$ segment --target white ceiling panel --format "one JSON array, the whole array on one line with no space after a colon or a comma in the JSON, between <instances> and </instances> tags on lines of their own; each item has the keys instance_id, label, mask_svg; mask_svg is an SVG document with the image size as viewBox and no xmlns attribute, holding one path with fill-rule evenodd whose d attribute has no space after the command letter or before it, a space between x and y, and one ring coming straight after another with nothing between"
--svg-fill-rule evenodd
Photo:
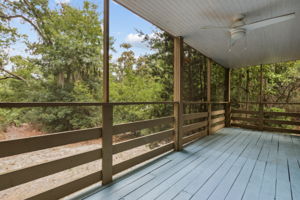
<instances>
[{"instance_id":1,"label":"white ceiling panel","mask_svg":"<svg viewBox=\"0 0 300 200\"><path fill-rule=\"evenodd\" d=\"M114 0L117 2L153 24L175 36L183 36L185 42L222 65L231 68L248 66L294 60L300 59L300 0ZM286 14L295 11L296 17L288 21L282 22L247 32L246 37L240 40L230 50L230 33L226 30L210 30L200 29L204 26L231 26L233 22L233 18L238 14L245 14L245 23L249 23L261 20Z\"/></svg>"}]
</instances>

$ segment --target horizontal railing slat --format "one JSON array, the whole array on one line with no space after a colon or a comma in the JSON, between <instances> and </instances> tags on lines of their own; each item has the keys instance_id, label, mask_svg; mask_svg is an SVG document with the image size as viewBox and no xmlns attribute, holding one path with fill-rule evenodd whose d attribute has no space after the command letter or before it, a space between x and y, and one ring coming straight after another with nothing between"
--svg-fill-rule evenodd
<instances>
[{"instance_id":1,"label":"horizontal railing slat","mask_svg":"<svg viewBox=\"0 0 300 200\"><path fill-rule=\"evenodd\" d=\"M136 147L140 146L156 141L164 139L173 135L174 133L174 129L170 130L163 131L149 135L134 139L123 142L118 143L113 146L113 154L119 153L124 151L132 149Z\"/></svg>"},{"instance_id":2,"label":"horizontal railing slat","mask_svg":"<svg viewBox=\"0 0 300 200\"><path fill-rule=\"evenodd\" d=\"M295 117L299 117L300 119L300 113L292 112L264 112L265 117L266 115L269 116L286 116Z\"/></svg>"},{"instance_id":3,"label":"horizontal railing slat","mask_svg":"<svg viewBox=\"0 0 300 200\"><path fill-rule=\"evenodd\" d=\"M0 157L4 157L9 156L40 150L54 147L79 142L101 138L102 132L101 128L90 128L92 129L76 130L44 135L12 140L2 141L0 143Z\"/></svg>"},{"instance_id":4,"label":"horizontal railing slat","mask_svg":"<svg viewBox=\"0 0 300 200\"><path fill-rule=\"evenodd\" d=\"M264 121L269 123L281 125L281 124L292 125L300 126L300 121L292 121L278 120L264 119Z\"/></svg>"},{"instance_id":5,"label":"horizontal railing slat","mask_svg":"<svg viewBox=\"0 0 300 200\"><path fill-rule=\"evenodd\" d=\"M64 106L62 107L69 106L67 107L82 106L101 106L104 104L100 102L14 102L16 103L8 102L3 102L1 103L0 104L0 108L19 108L38 107L59 107Z\"/></svg>"},{"instance_id":6,"label":"horizontal railing slat","mask_svg":"<svg viewBox=\"0 0 300 200\"><path fill-rule=\"evenodd\" d=\"M218 117L218 118L211 119L211 123L213 124L221 122L225 120L225 118L223 115L222 117Z\"/></svg>"},{"instance_id":7,"label":"horizontal railing slat","mask_svg":"<svg viewBox=\"0 0 300 200\"><path fill-rule=\"evenodd\" d=\"M225 124L223 123L221 124L219 124L215 126L211 127L211 132L214 133L221 129L225 127Z\"/></svg>"},{"instance_id":8,"label":"horizontal railing slat","mask_svg":"<svg viewBox=\"0 0 300 200\"><path fill-rule=\"evenodd\" d=\"M261 102L261 104L275 104L290 105L300 105L300 102L288 102L290 103L284 102ZM250 104L260 104L260 102L249 102L245 101L247 102L236 102L234 103L238 103L247 104L245 103Z\"/></svg>"},{"instance_id":9,"label":"horizontal railing slat","mask_svg":"<svg viewBox=\"0 0 300 200\"><path fill-rule=\"evenodd\" d=\"M106 104L110 104L116 106L120 106L125 105L123 106L130 105L150 105L165 104L176 104L179 102L173 101L159 101L149 102L145 101L147 102L117 102L103 103Z\"/></svg>"},{"instance_id":10,"label":"horizontal railing slat","mask_svg":"<svg viewBox=\"0 0 300 200\"><path fill-rule=\"evenodd\" d=\"M185 137L183 138L183 142L184 144L192 141L197 139L201 139L203 137L207 135L207 131L206 129L202 131L201 131Z\"/></svg>"},{"instance_id":11,"label":"horizontal railing slat","mask_svg":"<svg viewBox=\"0 0 300 200\"><path fill-rule=\"evenodd\" d=\"M168 101L162 102L112 102L108 103L100 102L1 102L0 104L0 108L21 108L40 107L59 107L64 106L62 107L69 106L67 107L84 106L100 106L107 105L107 104L119 106L120 105L146 105L165 104L174 104L179 102Z\"/></svg>"},{"instance_id":12,"label":"horizontal railing slat","mask_svg":"<svg viewBox=\"0 0 300 200\"><path fill-rule=\"evenodd\" d=\"M174 117L164 117L162 118L154 119L150 120L140 121L130 123L122 124L117 125L113 126L113 133L114 135L127 132L140 130L148 128L151 128L162 124L166 124L173 123L174 121Z\"/></svg>"},{"instance_id":13,"label":"horizontal railing slat","mask_svg":"<svg viewBox=\"0 0 300 200\"><path fill-rule=\"evenodd\" d=\"M260 113L257 111L242 110L234 110L234 109L230 112L234 113L249 114L255 115Z\"/></svg>"},{"instance_id":14,"label":"horizontal railing slat","mask_svg":"<svg viewBox=\"0 0 300 200\"><path fill-rule=\"evenodd\" d=\"M261 120L258 118L253 118L239 117L233 117L230 119L235 120L243 121L254 122L258 122Z\"/></svg>"},{"instance_id":15,"label":"horizontal railing slat","mask_svg":"<svg viewBox=\"0 0 300 200\"><path fill-rule=\"evenodd\" d=\"M10 172L0 175L1 184L0 185L0 190L2 190L22 184L28 182L53 174L84 164L100 159L102 155L102 149L97 149L91 151L82 153L67 157L52 161L47 162L33 166Z\"/></svg>"},{"instance_id":16,"label":"horizontal railing slat","mask_svg":"<svg viewBox=\"0 0 300 200\"><path fill-rule=\"evenodd\" d=\"M285 116L296 117L300 117L300 113L292 112L264 112L264 115L271 116ZM260 113L257 111L241 110L234 110L234 108L231 112L234 114L235 113L247 114L251 114L256 115Z\"/></svg>"},{"instance_id":17,"label":"horizontal railing slat","mask_svg":"<svg viewBox=\"0 0 300 200\"><path fill-rule=\"evenodd\" d=\"M290 129L281 128L271 127L264 126L263 129L269 131L273 131L287 133L291 133L300 134L300 130Z\"/></svg>"},{"instance_id":18,"label":"horizontal railing slat","mask_svg":"<svg viewBox=\"0 0 300 200\"><path fill-rule=\"evenodd\" d=\"M186 133L197 129L202 128L207 126L207 120L206 120L204 121L203 121L191 124L184 126L183 127L183 132Z\"/></svg>"},{"instance_id":19,"label":"horizontal railing slat","mask_svg":"<svg viewBox=\"0 0 300 200\"><path fill-rule=\"evenodd\" d=\"M224 114L225 114L225 110L218 110L216 111L212 111L211 114L213 116Z\"/></svg>"},{"instance_id":20,"label":"horizontal railing slat","mask_svg":"<svg viewBox=\"0 0 300 200\"><path fill-rule=\"evenodd\" d=\"M244 101L245 102L239 101L241 102L235 102L233 103L242 104L260 104L260 102L256 102Z\"/></svg>"},{"instance_id":21,"label":"horizontal railing slat","mask_svg":"<svg viewBox=\"0 0 300 200\"><path fill-rule=\"evenodd\" d=\"M164 153L173 149L174 147L174 143L170 143L165 145L150 151L138 156L133 158L117 164L113 166L113 174L116 174L123 171L127 169L143 162L160 155Z\"/></svg>"},{"instance_id":22,"label":"horizontal railing slat","mask_svg":"<svg viewBox=\"0 0 300 200\"><path fill-rule=\"evenodd\" d=\"M77 179L73 181L57 187L46 191L42 193L29 198L26 200L48 200L59 199L66 196L85 188L93 184L100 182L102 178L102 172L100 171L93 173L84 177Z\"/></svg>"},{"instance_id":23,"label":"horizontal railing slat","mask_svg":"<svg viewBox=\"0 0 300 200\"><path fill-rule=\"evenodd\" d=\"M257 129L255 130L259 129L259 127L255 125L249 125L237 123L231 123L232 126L244 128L251 129Z\"/></svg>"},{"instance_id":24,"label":"horizontal railing slat","mask_svg":"<svg viewBox=\"0 0 300 200\"><path fill-rule=\"evenodd\" d=\"M226 104L230 103L226 101L220 102L222 101L218 102L214 102L200 101L183 101L183 103L188 105L189 104Z\"/></svg>"},{"instance_id":25,"label":"horizontal railing slat","mask_svg":"<svg viewBox=\"0 0 300 200\"><path fill-rule=\"evenodd\" d=\"M208 117L208 113L206 112L200 112L198 113L185 114L184 113L183 118L186 122L186 120L191 120L195 119Z\"/></svg>"}]
</instances>

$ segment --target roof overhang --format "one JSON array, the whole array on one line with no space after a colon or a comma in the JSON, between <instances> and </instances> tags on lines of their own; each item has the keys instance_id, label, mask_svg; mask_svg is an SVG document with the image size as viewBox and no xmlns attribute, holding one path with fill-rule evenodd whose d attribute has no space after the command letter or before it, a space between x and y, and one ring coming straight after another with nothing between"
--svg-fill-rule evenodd
<instances>
[{"instance_id":1,"label":"roof overhang","mask_svg":"<svg viewBox=\"0 0 300 200\"><path fill-rule=\"evenodd\" d=\"M114 0L118 3L129 9L134 13L174 36L182 36L187 44L196 49L208 57L225 67L233 68L273 63L296 60L300 59L300 0ZM275 24L262 28L247 32L246 37L240 40L230 50L230 33L226 30L210 30L200 29L204 26L230 26L234 17L238 14L243 14L246 16L245 21L249 23L272 17L283 15L294 11L297 16L293 19Z\"/></svg>"}]
</instances>

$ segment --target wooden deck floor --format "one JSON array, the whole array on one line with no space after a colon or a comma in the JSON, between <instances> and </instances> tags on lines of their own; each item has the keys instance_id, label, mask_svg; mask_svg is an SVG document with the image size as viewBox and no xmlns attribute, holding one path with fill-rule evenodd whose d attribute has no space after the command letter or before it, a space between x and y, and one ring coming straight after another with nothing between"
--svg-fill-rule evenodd
<instances>
[{"instance_id":1,"label":"wooden deck floor","mask_svg":"<svg viewBox=\"0 0 300 200\"><path fill-rule=\"evenodd\" d=\"M236 128L224 128L216 134L202 139L186 147L184 151L172 153L137 171L128 176L121 179L108 186L102 188L97 192L86 198L88 200L113 200L117 199L128 200L140 199L147 200L156 199L163 200L174 199L178 200L225 199L247 199L251 200L260 199L266 200L270 199L295 200L300 200L300 137L290 136L280 134L247 130Z\"/></svg>"}]
</instances>

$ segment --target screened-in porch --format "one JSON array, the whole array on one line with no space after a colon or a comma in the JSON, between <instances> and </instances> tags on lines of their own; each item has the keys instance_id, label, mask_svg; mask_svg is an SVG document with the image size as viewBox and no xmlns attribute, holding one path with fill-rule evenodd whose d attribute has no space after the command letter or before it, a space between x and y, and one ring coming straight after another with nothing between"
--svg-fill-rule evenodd
<instances>
[{"instance_id":1,"label":"screened-in porch","mask_svg":"<svg viewBox=\"0 0 300 200\"><path fill-rule=\"evenodd\" d=\"M300 124L299 79L295 74L300 73L298 62L293 63L295 73L291 75L279 65L269 66L274 63L300 60L300 2L296 0L263 0L259 1L235 0L192 0L188 1L176 0L117 0L113 1L160 28L169 40L162 45L168 50L155 58L169 60L164 71L155 64L150 70L156 77L165 76L172 80L166 82L160 101L112 101L112 80L122 82L114 77L119 71L112 71L112 61L110 41L110 0L103 0L103 49L97 51L101 56L101 91L101 101L86 102L84 96L77 101L25 102L0 102L0 110L20 110L27 114L29 109L40 109L38 113L42 116L49 111L51 118L55 118L57 127L65 122L59 111L64 108L72 108L65 116L70 122L74 116L80 116L76 122L97 120L97 126L56 131L41 135L0 141L0 157L3 168L0 172L0 198L13 199L17 197L13 193L18 193L17 199L45 200L62 199L112 200L155 199L197 200L202 199L274 199L293 200L300 199ZM76 92L81 93L86 89L82 86ZM147 118L142 118L140 113L147 113ZM51 181L52 185L45 184L47 179ZM138 76L136 71L129 76ZM275 95L279 88L282 94ZM158 86L145 84L144 87ZM133 97L136 91L130 91ZM54 115L50 109L56 109ZM133 111L139 114L131 116ZM82 147L74 149L72 145ZM145 71L141 70L141 78ZM132 64L134 69L138 64ZM41 190L35 190L39 185ZM159 40L158 45L164 43Z\"/></svg>"}]
</instances>

